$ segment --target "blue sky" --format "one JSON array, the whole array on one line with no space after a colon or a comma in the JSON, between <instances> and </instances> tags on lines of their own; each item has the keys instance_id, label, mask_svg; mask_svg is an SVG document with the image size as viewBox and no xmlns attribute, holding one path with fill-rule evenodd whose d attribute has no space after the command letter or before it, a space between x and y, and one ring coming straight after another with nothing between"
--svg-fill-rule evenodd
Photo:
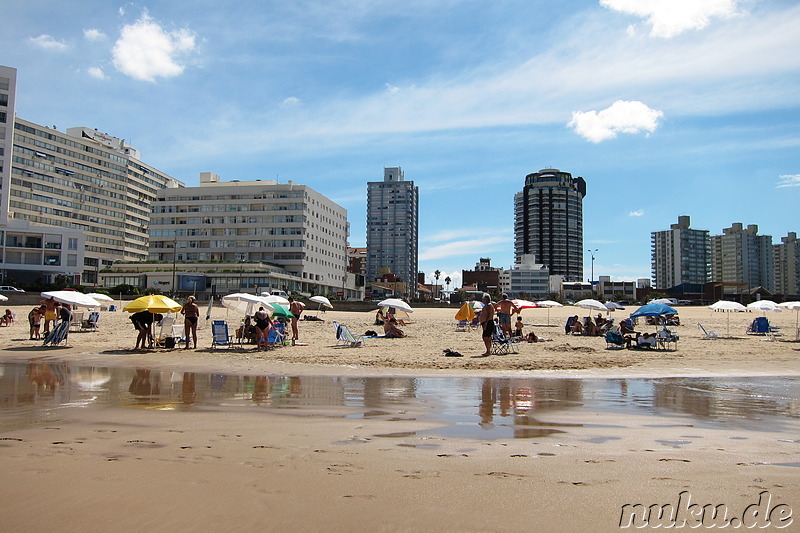
<instances>
[{"instance_id":1,"label":"blue sky","mask_svg":"<svg viewBox=\"0 0 800 533\"><path fill-rule=\"evenodd\" d=\"M420 189L420 268L429 278L436 269L457 280L483 256L508 269L513 263L513 195L521 190L526 174L553 167L585 177L584 248L595 250L594 274L629 280L650 275L650 232L668 228L681 215L691 215L692 227L719 233L734 222L756 225L777 242L790 231L800 231L800 30L800 5L795 1L769 0L497 0L448 0L200 1L128 3L29 1L6 4L0 24L0 63L18 68L17 115L42 125L89 126L125 139L141 151L144 161L192 186L201 171L212 171L227 179L290 179L318 190L348 209L352 246L365 245L366 182L382 180L384 166L401 166ZM591 265L586 253L585 278Z\"/></svg>"}]
</instances>

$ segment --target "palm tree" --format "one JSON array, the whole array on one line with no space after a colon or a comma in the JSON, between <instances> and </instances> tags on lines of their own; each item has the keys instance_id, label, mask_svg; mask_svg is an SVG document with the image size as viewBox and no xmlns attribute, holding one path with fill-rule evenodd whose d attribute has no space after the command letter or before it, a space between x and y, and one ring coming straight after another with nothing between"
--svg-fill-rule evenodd
<instances>
[{"instance_id":1,"label":"palm tree","mask_svg":"<svg viewBox=\"0 0 800 533\"><path fill-rule=\"evenodd\" d=\"M450 277L448 276L447 276L444 281L447 286L447 290L449 293L449 286L452 281Z\"/></svg>"},{"instance_id":2,"label":"palm tree","mask_svg":"<svg viewBox=\"0 0 800 533\"><path fill-rule=\"evenodd\" d=\"M438 281L441 275L441 271L437 269L434 273L434 277L436 281L435 286L434 292L435 296L438 291Z\"/></svg>"}]
</instances>

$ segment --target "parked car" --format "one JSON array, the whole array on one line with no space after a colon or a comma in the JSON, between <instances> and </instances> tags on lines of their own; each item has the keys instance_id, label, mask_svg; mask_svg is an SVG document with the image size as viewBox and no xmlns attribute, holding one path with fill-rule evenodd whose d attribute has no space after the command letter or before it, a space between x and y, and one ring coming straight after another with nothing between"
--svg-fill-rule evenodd
<instances>
[{"instance_id":1,"label":"parked car","mask_svg":"<svg viewBox=\"0 0 800 533\"><path fill-rule=\"evenodd\" d=\"M16 288L12 286L0 286L0 292L25 292L24 290Z\"/></svg>"}]
</instances>

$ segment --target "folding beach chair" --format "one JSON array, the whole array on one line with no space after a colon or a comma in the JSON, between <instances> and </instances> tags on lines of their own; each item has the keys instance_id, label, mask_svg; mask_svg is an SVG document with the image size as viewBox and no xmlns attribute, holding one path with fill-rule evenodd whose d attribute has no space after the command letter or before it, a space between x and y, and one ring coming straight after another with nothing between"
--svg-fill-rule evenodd
<instances>
[{"instance_id":1,"label":"folding beach chair","mask_svg":"<svg viewBox=\"0 0 800 533\"><path fill-rule=\"evenodd\" d=\"M661 329L656 332L656 336L657 346L658 349L668 350L670 346L673 346L673 350L677 350L677 344L679 337L668 329Z\"/></svg>"},{"instance_id":2,"label":"folding beach chair","mask_svg":"<svg viewBox=\"0 0 800 533\"><path fill-rule=\"evenodd\" d=\"M84 315L84 311L73 311L70 316L69 327L70 331L80 331L83 320Z\"/></svg>"},{"instance_id":3,"label":"folding beach chair","mask_svg":"<svg viewBox=\"0 0 800 533\"><path fill-rule=\"evenodd\" d=\"M234 344L234 340L233 336L229 334L227 322L220 320L214 320L211 327L212 333L212 349L222 346L224 346L230 349Z\"/></svg>"},{"instance_id":4,"label":"folding beach chair","mask_svg":"<svg viewBox=\"0 0 800 533\"><path fill-rule=\"evenodd\" d=\"M98 329L98 325L99 317L100 313L95 311L90 313L87 319L83 320L80 325L81 331L86 330L94 330Z\"/></svg>"},{"instance_id":5,"label":"folding beach chair","mask_svg":"<svg viewBox=\"0 0 800 533\"><path fill-rule=\"evenodd\" d=\"M625 347L626 343L622 334L617 331L610 330L605 333L605 338L607 345L607 349L620 349Z\"/></svg>"},{"instance_id":6,"label":"folding beach chair","mask_svg":"<svg viewBox=\"0 0 800 533\"><path fill-rule=\"evenodd\" d=\"M715 331L711 330L706 330L702 324L698 323L698 326L701 331L703 335L702 339L718 339L719 337Z\"/></svg>"},{"instance_id":7,"label":"folding beach chair","mask_svg":"<svg viewBox=\"0 0 800 533\"><path fill-rule=\"evenodd\" d=\"M43 342L43 346L56 346L63 342L66 344L70 326L70 322L66 321L62 321L53 328L45 337Z\"/></svg>"},{"instance_id":8,"label":"folding beach chair","mask_svg":"<svg viewBox=\"0 0 800 533\"><path fill-rule=\"evenodd\" d=\"M518 348L518 343L504 334L497 324L495 324L494 334L492 336L492 353L496 355L505 355L518 353L517 346Z\"/></svg>"},{"instance_id":9,"label":"folding beach chair","mask_svg":"<svg viewBox=\"0 0 800 533\"><path fill-rule=\"evenodd\" d=\"M458 320L455 327L455 331L460 332L466 332L469 325L469 321L465 320Z\"/></svg>"},{"instance_id":10,"label":"folding beach chair","mask_svg":"<svg viewBox=\"0 0 800 533\"><path fill-rule=\"evenodd\" d=\"M360 347L364 345L363 336L357 336L352 333L346 325L334 321L333 323L336 330L337 342L337 346L350 347Z\"/></svg>"}]
</instances>

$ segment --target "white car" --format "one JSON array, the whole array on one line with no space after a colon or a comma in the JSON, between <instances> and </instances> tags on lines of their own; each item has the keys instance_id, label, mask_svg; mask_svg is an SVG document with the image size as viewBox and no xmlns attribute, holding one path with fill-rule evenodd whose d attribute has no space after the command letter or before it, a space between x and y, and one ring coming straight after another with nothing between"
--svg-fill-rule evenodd
<instances>
[{"instance_id":1,"label":"white car","mask_svg":"<svg viewBox=\"0 0 800 533\"><path fill-rule=\"evenodd\" d=\"M16 288L12 286L0 286L0 292L25 292L24 290Z\"/></svg>"}]
</instances>

